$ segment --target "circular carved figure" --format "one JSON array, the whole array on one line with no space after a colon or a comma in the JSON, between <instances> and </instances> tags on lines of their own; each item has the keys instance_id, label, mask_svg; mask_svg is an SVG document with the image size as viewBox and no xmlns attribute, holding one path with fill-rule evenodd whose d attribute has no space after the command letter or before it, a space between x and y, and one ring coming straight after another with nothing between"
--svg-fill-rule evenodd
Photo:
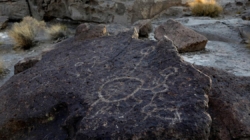
<instances>
[{"instance_id":1,"label":"circular carved figure","mask_svg":"<svg viewBox=\"0 0 250 140\"><path fill-rule=\"evenodd\" d=\"M106 82L100 87L99 96L104 102L117 102L123 100L125 100L132 96L138 91L140 90L143 84L143 81L137 78L131 77L118 77L120 78L115 78Z\"/></svg>"}]
</instances>

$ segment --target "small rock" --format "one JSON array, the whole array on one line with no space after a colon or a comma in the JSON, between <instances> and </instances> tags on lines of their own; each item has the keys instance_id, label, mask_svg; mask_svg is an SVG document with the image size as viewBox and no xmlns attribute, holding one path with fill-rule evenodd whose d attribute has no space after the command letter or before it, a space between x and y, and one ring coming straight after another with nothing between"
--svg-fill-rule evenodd
<instances>
[{"instance_id":1,"label":"small rock","mask_svg":"<svg viewBox=\"0 0 250 140\"><path fill-rule=\"evenodd\" d=\"M137 29L135 30L139 31L139 37L148 37L150 32L152 31L152 27L151 20L149 19L145 20L140 20L134 23L133 26Z\"/></svg>"},{"instance_id":2,"label":"small rock","mask_svg":"<svg viewBox=\"0 0 250 140\"><path fill-rule=\"evenodd\" d=\"M85 24L80 24L76 29L75 40L80 41L78 40L83 40L88 39L95 38L99 37L104 36L107 34L106 26L102 24L93 24L83 23Z\"/></svg>"},{"instance_id":3,"label":"small rock","mask_svg":"<svg viewBox=\"0 0 250 140\"><path fill-rule=\"evenodd\" d=\"M167 36L171 41L172 39L173 43L177 48L180 53L183 52L190 52L202 50L204 49L208 41L206 37L184 26L180 23L172 19L169 19L168 21L159 26L155 29L155 37L157 40L161 40L164 36Z\"/></svg>"},{"instance_id":4,"label":"small rock","mask_svg":"<svg viewBox=\"0 0 250 140\"><path fill-rule=\"evenodd\" d=\"M250 11L248 11L243 14L242 15L242 19L245 20L250 20Z\"/></svg>"},{"instance_id":5,"label":"small rock","mask_svg":"<svg viewBox=\"0 0 250 140\"><path fill-rule=\"evenodd\" d=\"M14 70L14 74L17 74L26 70L32 67L38 62L39 62L41 58L40 56L35 56L37 57L31 57L25 58L17 63L16 65L15 63Z\"/></svg>"},{"instance_id":6,"label":"small rock","mask_svg":"<svg viewBox=\"0 0 250 140\"><path fill-rule=\"evenodd\" d=\"M8 17L6 16L0 16L0 29L3 29L7 27L8 21Z\"/></svg>"}]
</instances>

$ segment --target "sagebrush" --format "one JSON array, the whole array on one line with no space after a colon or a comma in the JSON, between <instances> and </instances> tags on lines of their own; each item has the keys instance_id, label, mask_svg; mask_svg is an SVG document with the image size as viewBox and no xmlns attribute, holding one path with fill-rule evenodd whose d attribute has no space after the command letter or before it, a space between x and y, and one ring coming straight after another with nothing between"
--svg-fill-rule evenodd
<instances>
[{"instance_id":1,"label":"sagebrush","mask_svg":"<svg viewBox=\"0 0 250 140\"><path fill-rule=\"evenodd\" d=\"M31 17L24 17L22 21L19 23L14 23L14 24L8 33L11 38L15 41L15 45L14 48L17 49L28 49L34 45L34 39L36 35L39 31L44 30L46 26L46 23L43 21L39 21Z\"/></svg>"},{"instance_id":2,"label":"sagebrush","mask_svg":"<svg viewBox=\"0 0 250 140\"><path fill-rule=\"evenodd\" d=\"M223 10L223 8L215 1L217 0L194 0L194 1L189 3L189 5L191 9L192 14L196 16L206 16L215 17L219 16L219 15Z\"/></svg>"},{"instance_id":3,"label":"sagebrush","mask_svg":"<svg viewBox=\"0 0 250 140\"><path fill-rule=\"evenodd\" d=\"M50 38L55 40L56 39L61 38L66 36L67 31L67 27L65 25L59 24L54 24L56 25L52 25L52 26L47 28L47 31L50 36Z\"/></svg>"},{"instance_id":4,"label":"sagebrush","mask_svg":"<svg viewBox=\"0 0 250 140\"><path fill-rule=\"evenodd\" d=\"M14 49L28 49L35 45L35 42L38 40L35 40L39 35L44 34L44 33L48 35L49 33L50 38L55 39L59 38L63 36L66 36L66 33L67 27L60 24L50 26L52 27L47 27L46 23L43 21L39 21L31 17L24 17L22 21L19 23L14 23L14 24L8 33L11 38L15 41L15 44Z\"/></svg>"}]
</instances>

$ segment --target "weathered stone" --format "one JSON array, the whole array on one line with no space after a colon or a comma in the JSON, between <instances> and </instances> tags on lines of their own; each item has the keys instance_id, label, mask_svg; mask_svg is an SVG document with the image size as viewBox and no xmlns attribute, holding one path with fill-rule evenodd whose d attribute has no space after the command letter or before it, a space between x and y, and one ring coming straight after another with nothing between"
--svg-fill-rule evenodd
<instances>
[{"instance_id":1,"label":"weathered stone","mask_svg":"<svg viewBox=\"0 0 250 140\"><path fill-rule=\"evenodd\" d=\"M230 140L234 139L241 140L245 140L250 139L250 93L250 77L238 77L218 69L198 66L194 66L196 67L206 74L211 77L212 81L212 87L211 91L209 95L209 112L212 118L212 124L210 140Z\"/></svg>"},{"instance_id":2,"label":"weathered stone","mask_svg":"<svg viewBox=\"0 0 250 140\"><path fill-rule=\"evenodd\" d=\"M152 27L151 20L149 19L147 20L140 20L134 23L133 25L139 33L139 37L148 37L150 32L152 31Z\"/></svg>"},{"instance_id":3,"label":"weathered stone","mask_svg":"<svg viewBox=\"0 0 250 140\"><path fill-rule=\"evenodd\" d=\"M106 26L101 24L95 25L97 24L93 24L83 23L85 24L81 24L76 28L75 39L76 40L83 40L88 39L95 38L99 37L104 36L107 34Z\"/></svg>"},{"instance_id":4,"label":"weathered stone","mask_svg":"<svg viewBox=\"0 0 250 140\"><path fill-rule=\"evenodd\" d=\"M54 17L61 18L69 18L75 20L95 22L102 23L112 23L131 24L139 20L152 18L164 10L172 6L181 4L181 0L150 0L128 0L124 1L120 0L119 1L115 0L79 0L75 1L71 0L63 0L57 1L49 0L43 1L45 0L28 0L32 11L32 15L38 18L45 18L49 19Z\"/></svg>"},{"instance_id":5,"label":"weathered stone","mask_svg":"<svg viewBox=\"0 0 250 140\"><path fill-rule=\"evenodd\" d=\"M38 62L39 62L41 58L40 56L35 56L37 57L31 57L25 58L22 60L20 60L16 65L15 63L14 70L14 74L17 74L26 70L32 67Z\"/></svg>"},{"instance_id":6,"label":"weathered stone","mask_svg":"<svg viewBox=\"0 0 250 140\"><path fill-rule=\"evenodd\" d=\"M8 17L6 16L0 16L0 29L3 29L7 27L8 21Z\"/></svg>"},{"instance_id":7,"label":"weathered stone","mask_svg":"<svg viewBox=\"0 0 250 140\"><path fill-rule=\"evenodd\" d=\"M131 36L134 32L132 30L126 33L121 33L115 36L108 36L81 41L77 41L73 38L58 44L55 49L45 54L41 60L33 67L13 76L9 81L0 88L0 139L102 139L200 139L208 139L209 135L211 119L209 115L206 111L208 102L207 93L210 87L210 82L209 78L188 64L182 61L176 49L169 40L154 41L133 39Z\"/></svg>"},{"instance_id":8,"label":"weathered stone","mask_svg":"<svg viewBox=\"0 0 250 140\"><path fill-rule=\"evenodd\" d=\"M8 19L17 20L24 18L22 17L28 16L30 15L28 6L26 1L24 0L17 0L13 1L7 0L8 1L4 1L0 2L0 16L7 16L10 18Z\"/></svg>"},{"instance_id":9,"label":"weathered stone","mask_svg":"<svg viewBox=\"0 0 250 140\"><path fill-rule=\"evenodd\" d=\"M162 39L166 36L168 38L173 41L173 43L177 48L180 53L183 52L189 52L196 51L204 49L208 41L206 37L184 26L180 23L172 19L170 19L155 29L155 37L157 40L161 40Z\"/></svg>"}]
</instances>

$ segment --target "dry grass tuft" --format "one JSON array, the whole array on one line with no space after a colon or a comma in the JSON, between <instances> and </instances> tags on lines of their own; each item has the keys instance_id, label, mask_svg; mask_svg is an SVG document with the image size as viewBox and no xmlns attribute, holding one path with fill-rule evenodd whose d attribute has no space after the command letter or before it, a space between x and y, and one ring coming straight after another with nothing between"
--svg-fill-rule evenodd
<instances>
[{"instance_id":1,"label":"dry grass tuft","mask_svg":"<svg viewBox=\"0 0 250 140\"><path fill-rule=\"evenodd\" d=\"M64 37L67 35L67 27L64 25L58 24L50 26L52 27L47 27L45 22L43 21L39 21L31 17L24 17L22 21L19 23L15 23L12 27L10 31L8 33L11 38L15 41L15 44L14 49L28 49L34 46L35 45L34 41L39 41L43 35L49 35L52 40Z\"/></svg>"},{"instance_id":2,"label":"dry grass tuft","mask_svg":"<svg viewBox=\"0 0 250 140\"><path fill-rule=\"evenodd\" d=\"M194 0L194 1L189 3L189 5L191 9L192 14L194 14L196 16L206 16L215 17L220 16L218 15L222 12L223 8L215 1L217 0Z\"/></svg>"},{"instance_id":3,"label":"dry grass tuft","mask_svg":"<svg viewBox=\"0 0 250 140\"><path fill-rule=\"evenodd\" d=\"M24 17L21 23L15 23L12 27L8 34L15 42L15 49L28 49L34 45L34 39L36 35L39 31L44 30L46 26L46 23L43 21L38 21L35 19L31 17Z\"/></svg>"},{"instance_id":4,"label":"dry grass tuft","mask_svg":"<svg viewBox=\"0 0 250 140\"><path fill-rule=\"evenodd\" d=\"M50 26L52 27L47 28L47 31L51 38L52 39L54 40L60 38L65 37L67 32L67 26L60 24L56 24L54 25Z\"/></svg>"}]
</instances>

